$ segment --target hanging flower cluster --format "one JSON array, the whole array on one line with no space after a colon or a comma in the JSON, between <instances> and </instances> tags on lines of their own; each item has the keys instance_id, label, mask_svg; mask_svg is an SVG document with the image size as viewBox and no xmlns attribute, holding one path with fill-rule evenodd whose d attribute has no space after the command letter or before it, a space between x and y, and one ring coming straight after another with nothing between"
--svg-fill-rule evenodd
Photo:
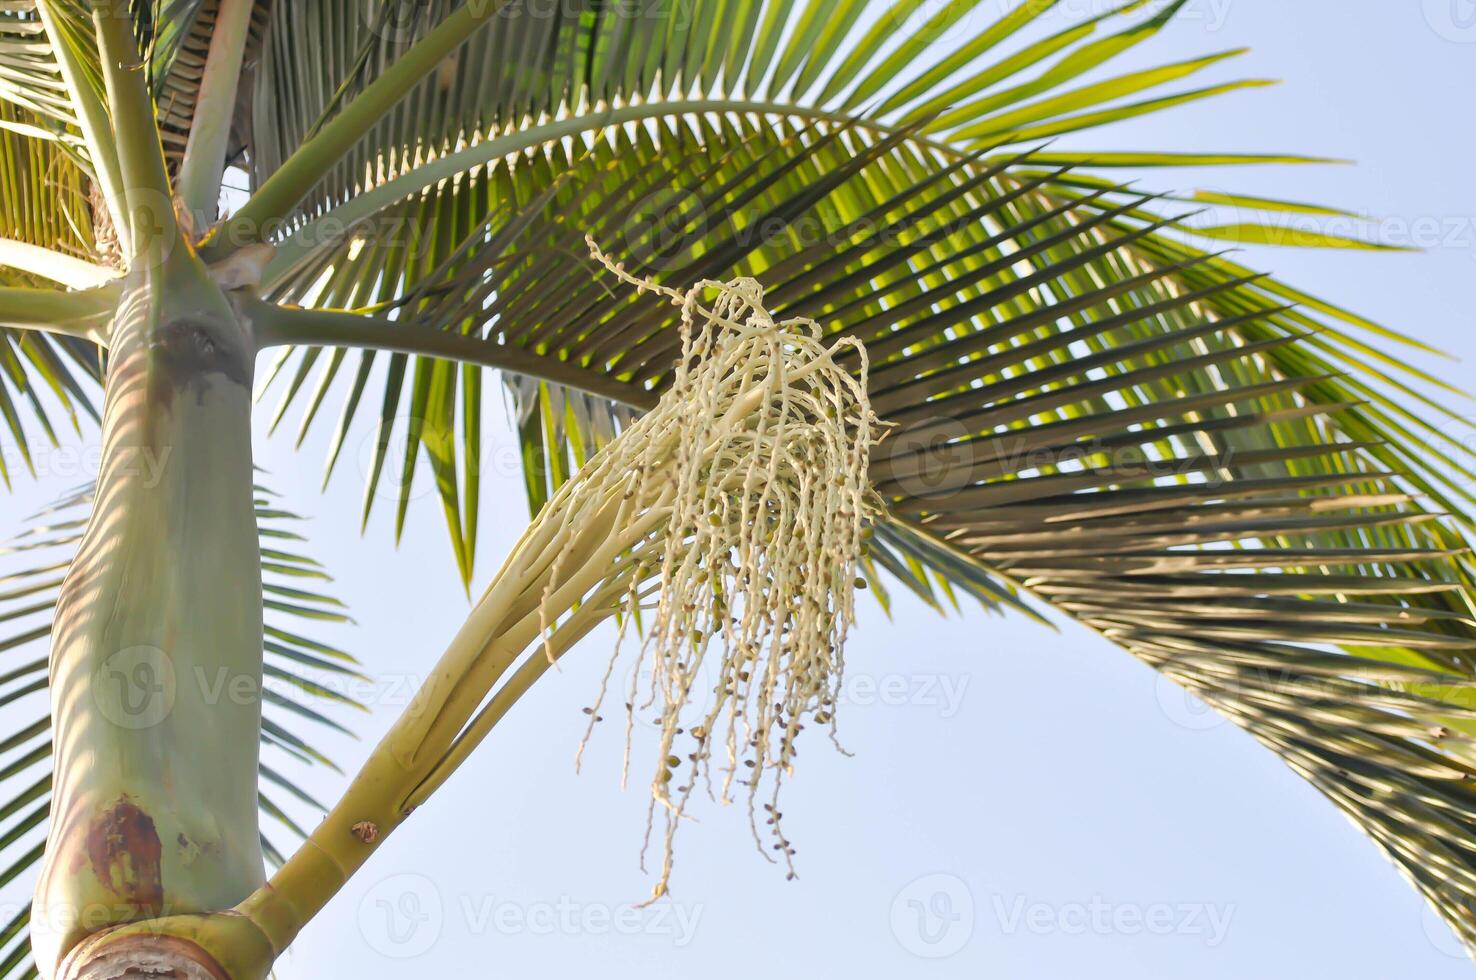
<instances>
[{"instance_id":1,"label":"hanging flower cluster","mask_svg":"<svg viewBox=\"0 0 1476 980\"><path fill-rule=\"evenodd\" d=\"M572 534L554 561L544 594L546 634L550 634L564 569L593 560L612 561L622 594L601 598L621 612L621 634L650 613L626 683L614 680L621 653L618 643L591 714L591 728L612 688L625 689L627 772L635 717L653 715L660 733L647 844L659 823L664 829L662 866L653 897L664 895L671 871L673 839L692 798L699 791L724 803L746 798L756 840L793 870L793 847L782 831L778 797L807 726L816 726L835 737L835 704L844 669L843 644L852 621L857 562L879 503L868 483L869 454L881 426L866 398L866 355L860 342L847 338L827 342L816 322L806 319L775 320L764 308L762 288L753 279L698 283L683 295L629 275L590 243L592 254L623 281L664 295L682 308L681 351L673 381L658 405L609 444L550 502L562 524L624 529L620 536ZM843 351L853 353L854 372L838 362Z\"/></svg>"}]
</instances>

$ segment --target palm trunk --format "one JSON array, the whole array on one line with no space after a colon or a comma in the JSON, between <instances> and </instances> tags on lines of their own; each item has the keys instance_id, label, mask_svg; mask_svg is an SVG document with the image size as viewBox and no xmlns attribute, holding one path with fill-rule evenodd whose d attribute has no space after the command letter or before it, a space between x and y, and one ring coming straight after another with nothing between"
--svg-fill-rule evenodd
<instances>
[{"instance_id":1,"label":"palm trunk","mask_svg":"<svg viewBox=\"0 0 1476 980\"><path fill-rule=\"evenodd\" d=\"M95 508L59 601L50 666L55 772L47 853L35 895L33 944L43 977L123 976L129 968L153 971L146 975L211 976L211 972L158 971L183 944L157 941L128 955L112 950L112 963L62 962L84 937L119 923L232 908L264 881L257 816L262 634L259 548L253 507L250 390L254 346L241 322L189 247L180 241L166 261L130 274L113 326L106 390L103 463Z\"/></svg>"}]
</instances>

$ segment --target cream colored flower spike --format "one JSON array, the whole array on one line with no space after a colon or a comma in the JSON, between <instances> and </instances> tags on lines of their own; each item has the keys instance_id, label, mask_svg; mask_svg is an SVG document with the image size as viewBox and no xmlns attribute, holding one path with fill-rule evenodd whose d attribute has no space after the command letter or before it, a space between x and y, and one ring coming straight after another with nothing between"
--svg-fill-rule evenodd
<instances>
[{"instance_id":1,"label":"cream colored flower spike","mask_svg":"<svg viewBox=\"0 0 1476 980\"><path fill-rule=\"evenodd\" d=\"M834 708L843 673L843 644L853 616L856 564L878 503L867 481L869 454L880 427L867 399L865 348L849 337L828 344L812 319L775 320L763 307L763 290L753 279L697 283L684 295L631 276L590 242L591 254L624 282L665 295L682 308L682 348L673 383L657 404L585 467L549 505L564 510L563 520L650 528L618 561L638 563L621 603L623 631L654 592L655 615L627 671L627 772L635 713L655 714L660 731L647 844L659 813L664 827L662 868L652 897L664 895L671 871L673 838L697 787L721 803L745 797L761 853L778 852L793 875L793 849L781 830L777 798L807 721L834 731ZM560 566L576 568L591 556L578 554L577 535L557 558L544 596L546 631L556 613ZM591 716L591 731L622 655L618 643ZM836 362L847 348L859 355L856 375Z\"/></svg>"}]
</instances>

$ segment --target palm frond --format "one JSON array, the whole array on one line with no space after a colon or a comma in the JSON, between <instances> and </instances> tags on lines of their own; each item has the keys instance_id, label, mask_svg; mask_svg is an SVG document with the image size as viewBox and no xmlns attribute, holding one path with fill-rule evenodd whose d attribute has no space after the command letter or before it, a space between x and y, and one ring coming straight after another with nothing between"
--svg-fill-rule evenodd
<instances>
[{"instance_id":1,"label":"palm frond","mask_svg":"<svg viewBox=\"0 0 1476 980\"><path fill-rule=\"evenodd\" d=\"M981 18L980 0L956 0L921 18L918 3L883 6L852 0L839 6L824 0L716 0L692 4L611 5L592 1L510 0L323 178L303 206L312 215L468 144L495 144L499 135L535 130L546 121L566 121L565 132L598 132L612 127L614 111L642 103L651 109L642 118L680 117L720 108L865 124L881 131L921 122L920 137L964 148L1000 143L999 133L1034 139L1029 128L1049 126L1062 133L1169 106L1119 101L1185 78L1237 51L1079 86L1078 78L1156 35L1185 2L1178 0L1142 18L1143 0L1129 0L1008 55L995 56L993 48L1057 10L1057 1L1022 3L964 44L951 45L948 30L964 17ZM439 0L402 10L386 4L377 18L339 0L318 0L278 10L267 38L253 102L258 136L252 163L253 178L262 183L315 130L460 4ZM1160 101L1179 103L1212 93L1189 90ZM1087 118L1099 110L1112 118Z\"/></svg>"},{"instance_id":2,"label":"palm frond","mask_svg":"<svg viewBox=\"0 0 1476 980\"><path fill-rule=\"evenodd\" d=\"M75 105L64 81L53 47L34 4L8 4L0 15L0 180L4 180L4 207L0 209L0 239L82 261L92 262L99 253L92 206L93 182ZM95 415L93 383L100 379L96 349L89 344L0 327L0 478L8 486L17 472L30 468L37 439L56 445L55 409L59 408L75 428L81 415ZM14 266L0 268L0 286L51 286L46 280Z\"/></svg>"},{"instance_id":3,"label":"palm frond","mask_svg":"<svg viewBox=\"0 0 1476 980\"><path fill-rule=\"evenodd\" d=\"M1229 261L1172 233L1184 217L1125 187L1079 187L1071 170L1038 168L1031 151L940 159L902 138L877 140L855 129L718 119L707 126L610 135L610 150L527 157L488 176L517 207L498 220L489 245L432 268L394 313L404 330L455 330L584 371L640 408L666 383L677 344L677 311L609 288L576 258L585 233L621 249L633 271L672 285L742 272L759 278L776 315L805 315L868 344L873 405L896 426L877 453L873 475L893 514L872 566L908 577L909 563L884 549L900 538L931 552L909 554L924 573L1045 602L1087 624L1223 708L1346 809L1470 940L1470 887L1467 719L1476 633L1463 535L1433 507L1464 513L1470 467L1440 406L1389 390L1419 377L1366 338L1389 333ZM394 306L394 293L365 293L331 258L297 279L325 305ZM415 199L416 227L439 229L436 214L456 215L472 183ZM575 459L530 452L535 500ZM642 218L646 202L673 188L680 196L664 227ZM526 427L525 446L548 446L552 413L540 407ZM435 389L417 382L406 397L416 418ZM399 393L386 402L386 427L403 411ZM782 152L786 140L805 145L805 155Z\"/></svg>"},{"instance_id":4,"label":"palm frond","mask_svg":"<svg viewBox=\"0 0 1476 980\"><path fill-rule=\"evenodd\" d=\"M102 375L99 348L81 339L0 327L0 480L7 486L24 471L35 475L35 451L41 441L54 448L60 445L57 417L59 413L73 432L81 432L84 418L97 421L97 397ZM15 280L0 273L0 282Z\"/></svg>"},{"instance_id":5,"label":"palm frond","mask_svg":"<svg viewBox=\"0 0 1476 980\"><path fill-rule=\"evenodd\" d=\"M1015 319L1019 334L1090 303L1106 304L1150 278L1167 278L1229 318L1262 310L1262 323L1249 328L1259 339L1316 332L1316 337L1266 353L1281 369L1353 376L1322 384L1328 402L1368 402L1339 412L1348 426L1415 429L1425 438L1388 448L1443 500L1464 499L1466 474L1429 464L1443 431L1368 383L1398 377L1405 369L1333 320L1381 329L1329 305L1285 310L1286 301L1311 299L1171 235L1180 221L1151 211L1152 198L1111 184L1088 191L1076 186L1071 171L1034 169L1032 151L946 160L913 144L908 131L880 140L859 129L749 116L721 115L614 132L593 148L551 148L397 205L378 215L379 236L351 237L282 276L277 298L325 307L387 312L407 329L452 330L542 358L625 406L646 407L662 385L677 343L671 320L622 298L617 302L581 253L586 232L669 285L742 273L764 280L790 313L812 316L907 354L894 374L924 355L929 366L979 354L1001 331L975 336L984 325ZM436 466L456 550L467 572L470 544L465 529L477 503L470 484L475 447L464 422L480 418L480 393L449 367L391 354L365 508L372 506L383 465L399 465L401 521L412 490L415 460L425 451ZM515 388L534 509L579 461L565 430L581 427L581 413L542 399L544 388L532 383ZM276 418L297 398L309 398L298 433L314 424L349 354L287 353L266 374L287 384ZM368 375L381 354L358 354L329 467L353 418L363 409ZM1099 283L1064 309L1050 301L1057 277ZM931 377L930 386L968 383L964 366ZM935 343L952 331L973 336L962 350ZM398 431L407 433L404 459L385 459ZM612 431L617 412L606 403L598 425ZM573 440L583 451L599 442L587 432ZM1046 265L1027 277L1017 270L1027 261Z\"/></svg>"}]
</instances>

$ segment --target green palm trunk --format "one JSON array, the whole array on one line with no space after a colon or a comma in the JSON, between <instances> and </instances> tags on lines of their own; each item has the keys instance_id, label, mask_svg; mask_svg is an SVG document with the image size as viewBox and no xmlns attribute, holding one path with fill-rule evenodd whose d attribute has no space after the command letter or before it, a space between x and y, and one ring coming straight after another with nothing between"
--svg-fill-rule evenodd
<instances>
[{"instance_id":1,"label":"green palm trunk","mask_svg":"<svg viewBox=\"0 0 1476 980\"><path fill-rule=\"evenodd\" d=\"M103 465L94 512L60 595L50 668L57 781L46 857L35 896L34 941L39 963L55 963L83 936L105 926L168 914L228 909L265 880L256 806L262 677L262 590L252 489L250 398L253 344L227 302L182 245L159 271L130 273L114 320L105 393Z\"/></svg>"}]
</instances>

